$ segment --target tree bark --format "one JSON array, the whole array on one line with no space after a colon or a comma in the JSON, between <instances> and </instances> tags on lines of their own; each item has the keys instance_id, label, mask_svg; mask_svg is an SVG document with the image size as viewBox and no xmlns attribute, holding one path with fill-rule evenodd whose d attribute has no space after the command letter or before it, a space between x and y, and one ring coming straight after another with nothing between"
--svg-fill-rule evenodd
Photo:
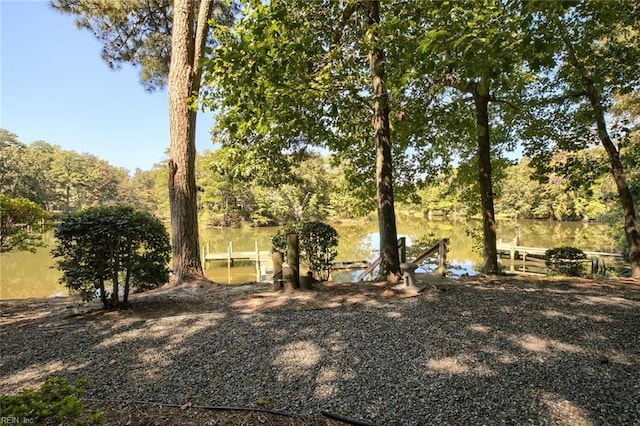
<instances>
[{"instance_id":1,"label":"tree bark","mask_svg":"<svg viewBox=\"0 0 640 426\"><path fill-rule=\"evenodd\" d=\"M499 274L497 258L496 237L496 225L493 199L492 178L491 158L490 151L490 132L488 112L488 104L490 99L489 92L489 78L482 77L475 85L473 92L473 96L476 112L476 121L478 152L479 184L481 195L481 202L483 226L483 272L487 274Z\"/></svg>"},{"instance_id":2,"label":"tree bark","mask_svg":"<svg viewBox=\"0 0 640 426\"><path fill-rule=\"evenodd\" d=\"M199 251L198 219L197 214L197 193L195 181L195 161L196 151L195 145L196 111L190 106L199 91L201 74L200 61L204 52L204 45L208 28L207 19L211 10L211 0L201 0L198 21L195 21L195 9L194 0L174 0L173 15L172 45L168 84L170 138L169 161L169 189L172 235L173 272L171 283L177 284L204 276Z\"/></svg>"},{"instance_id":3,"label":"tree bark","mask_svg":"<svg viewBox=\"0 0 640 426\"><path fill-rule=\"evenodd\" d=\"M382 259L380 270L380 277L393 282L398 281L400 274L393 192L393 173L391 149L388 94L384 82L385 75L384 60L384 52L379 46L378 32L376 26L380 24L379 7L379 0L372 0L367 6L368 23L371 28L373 47L369 55L370 69L372 84L374 107L374 112L372 120L375 141L376 155L376 177L377 209L380 239L380 255Z\"/></svg>"},{"instance_id":4,"label":"tree bark","mask_svg":"<svg viewBox=\"0 0 640 426\"><path fill-rule=\"evenodd\" d=\"M629 188L626 176L624 172L618 149L612 141L610 137L606 126L605 113L599 94L596 89L592 80L585 77L584 80L587 87L587 95L593 109L598 131L599 138L608 155L610 161L612 174L615 181L623 213L624 221L624 229L629 255L632 277L637 279L640 278L640 233L638 229L637 217L633 198Z\"/></svg>"}]
</instances>

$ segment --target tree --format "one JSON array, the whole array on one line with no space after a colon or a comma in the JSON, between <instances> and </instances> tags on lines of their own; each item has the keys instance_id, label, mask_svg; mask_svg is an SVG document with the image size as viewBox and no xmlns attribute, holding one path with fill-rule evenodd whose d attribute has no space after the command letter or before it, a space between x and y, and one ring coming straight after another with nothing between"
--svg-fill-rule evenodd
<instances>
[{"instance_id":1,"label":"tree","mask_svg":"<svg viewBox=\"0 0 640 426\"><path fill-rule=\"evenodd\" d=\"M546 67L548 77L543 88L547 96L542 100L547 108L553 108L555 112L570 116L574 120L573 133L565 136L577 148L594 139L599 140L606 151L622 209L625 234L633 277L640 278L640 237L636 209L620 154L620 147L608 127L607 116L616 94L624 94L637 89L640 79L636 67L640 59L640 32L638 25L640 14L640 6L634 1L618 0L610 2L582 2L574 3L532 2L528 4L537 19L532 20L532 31L550 47L544 51L548 57L541 61L552 64Z\"/></svg>"},{"instance_id":2,"label":"tree","mask_svg":"<svg viewBox=\"0 0 640 426\"><path fill-rule=\"evenodd\" d=\"M169 159L169 191L172 231L173 272L172 282L177 284L203 275L199 251L196 186L195 181L195 137L196 115L201 79L202 61L205 56L209 40L209 19L213 17L219 22L229 22L232 15L228 2L220 0L201 0L198 4L193 0L146 0L125 0L117 2L96 2L88 0L53 0L53 6L61 12L75 15L79 26L89 29L103 44L103 58L113 68L124 62L140 66L143 85L150 90L168 84L170 136Z\"/></svg>"},{"instance_id":3,"label":"tree","mask_svg":"<svg viewBox=\"0 0 640 426\"><path fill-rule=\"evenodd\" d=\"M96 296L97 291L104 307L117 307L120 303L120 286L123 285L123 304L127 303L131 287L143 290L156 287L167 282L169 275L168 265L170 252L169 236L163 224L150 214L125 206L114 206L110 207L93 207L64 217L53 232L58 243L52 252L53 257L62 258L56 262L56 267L64 273L61 280L70 290L79 292L86 301ZM106 287L107 282L111 284L110 294Z\"/></svg>"},{"instance_id":4,"label":"tree","mask_svg":"<svg viewBox=\"0 0 640 426\"><path fill-rule=\"evenodd\" d=\"M310 271L321 281L328 280L333 265L333 261L337 255L338 237L337 231L331 225L316 221L309 222L300 222L287 226L279 231L273 236L272 241L273 250L278 251L284 254L287 250L287 235L291 233L298 233L300 253L306 262Z\"/></svg>"},{"instance_id":5,"label":"tree","mask_svg":"<svg viewBox=\"0 0 640 426\"><path fill-rule=\"evenodd\" d=\"M411 153L402 143L392 145L390 135L391 123L384 54L385 40L381 31L380 3L376 1L329 2L323 5L313 2L251 1L232 31L223 29L216 38L220 41L214 60L207 64L211 108L219 112L217 119L219 132L225 143L240 146L247 152L250 160L277 166L283 156L299 151L310 145L328 148L338 153L344 165L347 179L362 188L368 188L366 195L377 202L371 206L378 209L380 233L381 277L396 280L400 274L395 222L393 169L399 164L394 159L396 154L403 159ZM288 170L285 165L277 175L283 175ZM368 57L368 64L361 60L365 53ZM373 148L369 145L373 131ZM409 175L405 182L412 182Z\"/></svg>"},{"instance_id":6,"label":"tree","mask_svg":"<svg viewBox=\"0 0 640 426\"><path fill-rule=\"evenodd\" d=\"M172 16L171 10L172 0L131 0L109 1L75 0L51 0L52 7L62 13L73 15L77 26L89 30L102 45L102 58L111 69L118 69L124 62L140 68L140 79L145 89L151 91L165 86L167 82L171 44Z\"/></svg>"},{"instance_id":7,"label":"tree","mask_svg":"<svg viewBox=\"0 0 640 426\"><path fill-rule=\"evenodd\" d=\"M194 19L195 7L193 0L175 0L173 7L173 20L171 54L168 83L170 138L169 157L169 192L172 224L173 280L176 284L203 276L198 235L197 198L195 179L195 142L196 112L192 106L197 101L202 71L202 60L204 56L209 26L208 22L212 9L212 2L208 0L201 0L198 10L197 20Z\"/></svg>"},{"instance_id":8,"label":"tree","mask_svg":"<svg viewBox=\"0 0 640 426\"><path fill-rule=\"evenodd\" d=\"M372 122L375 143L376 165L376 189L381 262L380 267L380 277L394 281L400 277L399 256L397 245L397 234L395 218L393 183L393 168L391 152L391 144L389 114L390 110L387 90L385 86L385 58L381 40L377 28L380 24L380 2L376 0L368 1L366 10L367 22L370 28L369 33L371 48L369 52L369 61L372 84L373 115Z\"/></svg>"},{"instance_id":9,"label":"tree","mask_svg":"<svg viewBox=\"0 0 640 426\"><path fill-rule=\"evenodd\" d=\"M18 136L5 129L0 128L0 192L7 195L17 196L16 191L20 177L20 172L23 167L23 159L26 146L18 140Z\"/></svg>"},{"instance_id":10,"label":"tree","mask_svg":"<svg viewBox=\"0 0 640 426\"><path fill-rule=\"evenodd\" d=\"M161 201L166 200L165 205L168 201L168 189L166 183L168 179L166 175L166 167L162 164L155 164L151 170L144 171L140 169L136 169L133 175L129 180L129 198L125 200L127 205L131 205L158 216L168 216L168 207L164 213L160 208ZM156 193L156 182L159 181L158 189L163 191L160 193ZM157 176L160 174L164 176Z\"/></svg>"},{"instance_id":11,"label":"tree","mask_svg":"<svg viewBox=\"0 0 640 426\"><path fill-rule=\"evenodd\" d=\"M326 176L328 167L327 162L317 154L310 153L303 159L299 163L296 167L291 169L289 176L289 182L279 185L272 193L271 201L274 211L280 219L286 223L308 221L321 221L327 218L330 202L329 198L330 184Z\"/></svg>"},{"instance_id":12,"label":"tree","mask_svg":"<svg viewBox=\"0 0 640 426\"><path fill-rule=\"evenodd\" d=\"M505 123L511 124L509 108L517 108L520 94L524 90L525 74L521 68L523 51L522 18L509 1L489 0L460 2L421 2L422 11L431 10L422 21L419 46L423 55L417 66L434 81L440 81L445 90L434 97L434 106L445 113L444 126L464 131L466 127L471 130L475 140L474 164L477 168L476 176L480 195L483 226L483 272L490 274L499 274L496 244L496 223L494 203L493 162L499 152L499 142L510 140L503 135L506 131ZM467 117L473 113L473 126L460 121L460 117L451 114L451 108L459 108L457 104L469 102L473 108L460 111ZM490 103L508 106L501 111L489 107ZM511 147L508 143L501 146Z\"/></svg>"},{"instance_id":13,"label":"tree","mask_svg":"<svg viewBox=\"0 0 640 426\"><path fill-rule=\"evenodd\" d=\"M12 198L4 194L0 194L0 253L6 253L12 251L28 251L35 252L37 247L41 247L44 245L42 237L42 233L47 229L48 225L47 221L49 216L42 208L33 202L23 198Z\"/></svg>"},{"instance_id":14,"label":"tree","mask_svg":"<svg viewBox=\"0 0 640 426\"><path fill-rule=\"evenodd\" d=\"M208 218L210 224L227 226L234 222L248 220L251 214L251 210L255 185L248 176L242 176L237 173L236 165L233 153L228 149L223 147L211 152L207 152L200 156L196 168L199 172L197 183L202 192L200 202L203 211Z\"/></svg>"}]
</instances>

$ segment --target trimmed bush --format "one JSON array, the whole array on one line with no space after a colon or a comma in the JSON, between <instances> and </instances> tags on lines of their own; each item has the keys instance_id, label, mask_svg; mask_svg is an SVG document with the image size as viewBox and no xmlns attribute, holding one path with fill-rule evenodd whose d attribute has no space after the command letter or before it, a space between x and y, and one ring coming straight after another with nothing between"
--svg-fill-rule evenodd
<instances>
[{"instance_id":1,"label":"trimmed bush","mask_svg":"<svg viewBox=\"0 0 640 426\"><path fill-rule=\"evenodd\" d=\"M578 276L582 275L583 269L583 261L588 258L583 251L577 248L568 246L549 249L545 252L545 264L553 274L554 273L570 276Z\"/></svg>"},{"instance_id":2,"label":"trimmed bush","mask_svg":"<svg viewBox=\"0 0 640 426\"><path fill-rule=\"evenodd\" d=\"M93 207L65 217L57 226L54 234L59 243L52 252L53 257L61 258L55 266L64 273L60 281L72 291L80 292L84 300L90 300L95 297L97 292L105 308L116 307L120 304L119 297L120 286L123 285L124 294L122 303L126 305L131 287L143 290L154 288L167 282L169 278L168 264L171 250L168 233L161 221L146 212L125 206L113 206L109 207ZM111 294L106 289L107 283L111 285Z\"/></svg>"},{"instance_id":3,"label":"trimmed bush","mask_svg":"<svg viewBox=\"0 0 640 426\"><path fill-rule=\"evenodd\" d=\"M321 222L313 221L311 222L305 222L289 225L278 231L272 238L272 251L277 251L282 253L286 253L287 245L286 238L287 234L293 233L297 233L299 237L299 244L300 254L303 260L316 279L321 280L328 280L333 263L333 261L337 255L338 233L332 226Z\"/></svg>"}]
</instances>

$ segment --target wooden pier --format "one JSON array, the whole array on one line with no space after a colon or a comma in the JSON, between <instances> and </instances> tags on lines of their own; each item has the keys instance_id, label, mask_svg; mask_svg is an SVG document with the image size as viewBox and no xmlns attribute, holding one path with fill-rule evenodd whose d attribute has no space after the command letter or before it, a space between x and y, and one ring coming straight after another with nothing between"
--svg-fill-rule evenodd
<instances>
[{"instance_id":1,"label":"wooden pier","mask_svg":"<svg viewBox=\"0 0 640 426\"><path fill-rule=\"evenodd\" d=\"M228 245L226 252L216 253L209 252L209 244L206 244L202 249L202 259L205 269L208 268L208 263L212 261L222 261L226 262L228 268L234 267L234 261L247 261L254 262L256 271L256 282L262 282L262 276L266 274L268 270L272 270L272 258L269 250L260 250L257 241L255 241L255 249L251 251L234 251L232 240Z\"/></svg>"},{"instance_id":2,"label":"wooden pier","mask_svg":"<svg viewBox=\"0 0 640 426\"><path fill-rule=\"evenodd\" d=\"M505 243L499 240L496 245L499 258L509 258L509 272L516 272L516 262L521 260L521 265L518 269L519 272L527 272L527 258L534 267L546 269L546 265L541 266L540 261L544 262L546 252L548 248L533 247L516 245L512 243ZM620 253L614 253L590 251L583 251L587 257L584 261L591 263L591 270L592 274L605 271L608 265L618 263L624 259Z\"/></svg>"},{"instance_id":3,"label":"wooden pier","mask_svg":"<svg viewBox=\"0 0 640 426\"><path fill-rule=\"evenodd\" d=\"M272 254L270 250L260 250L257 241L255 241L255 249L250 251L234 251L233 242L229 242L227 248L227 252L211 252L208 243L202 247L202 262L205 269L209 268L209 262L225 262L230 275L230 270L236 261L244 261L253 262L255 266L256 276L256 282L272 280L273 268ZM356 281L364 281L366 277L373 277L375 270L381 263L381 258L377 258L373 263L366 260L337 262L332 265L333 270L363 269ZM414 259L413 263L420 263L429 256L437 255L439 264L438 273L443 275L447 272L445 265L448 239L443 239ZM399 255L401 262L406 262L406 240L402 236L398 241L398 245Z\"/></svg>"},{"instance_id":4,"label":"wooden pier","mask_svg":"<svg viewBox=\"0 0 640 426\"><path fill-rule=\"evenodd\" d=\"M226 252L220 252L216 253L210 252L209 243L202 247L202 261L205 269L209 267L209 262L224 262L227 266L228 270L233 267L236 261L245 261L254 263L256 272L256 281L259 282L263 281L272 282L273 266L272 254L270 250L260 250L257 240L255 243L255 249L251 251L234 251L233 242L228 243ZM360 261L349 261L337 262L333 264L332 269L337 270L360 269L366 269L371 263L365 260Z\"/></svg>"}]
</instances>

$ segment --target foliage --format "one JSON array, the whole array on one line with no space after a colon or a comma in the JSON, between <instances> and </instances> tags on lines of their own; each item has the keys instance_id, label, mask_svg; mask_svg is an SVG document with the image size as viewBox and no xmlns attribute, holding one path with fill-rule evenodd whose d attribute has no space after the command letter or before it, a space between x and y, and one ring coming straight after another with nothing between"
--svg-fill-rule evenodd
<instances>
[{"instance_id":1,"label":"foliage","mask_svg":"<svg viewBox=\"0 0 640 426\"><path fill-rule=\"evenodd\" d=\"M80 378L75 384L71 384L65 377L50 376L39 389L26 388L16 395L0 395L0 418L16 418L26 422L41 423L52 420L61 425L66 424L82 424L81 420L84 418L84 408L81 398L84 392L84 387L88 381L86 377ZM96 413L89 416L90 423L97 421L103 417L102 413Z\"/></svg>"},{"instance_id":2,"label":"foliage","mask_svg":"<svg viewBox=\"0 0 640 426\"><path fill-rule=\"evenodd\" d=\"M111 69L119 69L124 62L140 68L141 82L148 91L158 87L165 87L170 54L171 20L171 0L153 0L142 3L136 0L128 0L113 2L100 2L80 0L53 0L52 5L57 11L74 16L76 26L90 31L102 45L102 57Z\"/></svg>"},{"instance_id":3,"label":"foliage","mask_svg":"<svg viewBox=\"0 0 640 426\"><path fill-rule=\"evenodd\" d=\"M24 198L12 198L0 193L0 253L4 253L12 251L26 251L35 252L36 248L44 245L42 237L42 233L50 226L48 221L49 215L38 205Z\"/></svg>"},{"instance_id":4,"label":"foliage","mask_svg":"<svg viewBox=\"0 0 640 426\"><path fill-rule=\"evenodd\" d=\"M301 222L289 225L281 229L273 236L272 241L273 251L278 251L282 253L286 253L287 247L287 235L293 233L298 233L300 253L307 265L309 269L318 280L327 280L337 253L338 237L337 231L331 226L321 222L313 221L311 222Z\"/></svg>"},{"instance_id":5,"label":"foliage","mask_svg":"<svg viewBox=\"0 0 640 426\"><path fill-rule=\"evenodd\" d=\"M545 255L545 265L549 268L551 272L571 276L581 276L583 269L583 265L582 261L587 258L586 254L581 250L574 247L566 246L546 250Z\"/></svg>"},{"instance_id":6,"label":"foliage","mask_svg":"<svg viewBox=\"0 0 640 426\"><path fill-rule=\"evenodd\" d=\"M96 289L105 307L116 307L119 303L120 280L124 274L124 290L123 303L127 303L130 286L143 291L167 282L169 275L168 264L170 251L169 237L163 224L148 213L124 206L95 207L64 217L54 231L59 244L52 251L53 256L61 258L56 265L63 273L61 281L71 290L80 292L84 300L89 300L96 296ZM110 296L105 288L108 281L112 286Z\"/></svg>"},{"instance_id":7,"label":"foliage","mask_svg":"<svg viewBox=\"0 0 640 426\"><path fill-rule=\"evenodd\" d=\"M284 161L290 162L290 168L285 177L286 181L275 184L275 180L270 183L264 181L262 177L253 173L238 163L235 150L229 147L224 147L212 152L205 152L197 158L197 182L201 190L200 205L203 217L208 224L225 226L244 221L249 222L254 226L259 226L296 221L321 221L331 218L345 218L362 216L368 212L348 188L341 166L333 166L330 159L312 151L302 152L295 155L283 155Z\"/></svg>"},{"instance_id":8,"label":"foliage","mask_svg":"<svg viewBox=\"0 0 640 426\"><path fill-rule=\"evenodd\" d=\"M234 18L234 3L223 0L201 0L197 3L190 0L152 0L144 2L133 0L124 0L116 2L97 2L89 0L55 0L51 3L58 11L76 16L76 25L90 30L103 46L103 57L111 67L119 67L123 62L141 68L141 79L144 86L150 90L167 84L170 140L168 164L171 170L169 181L170 212L173 244L173 282L178 283L203 275L198 243L197 195L195 177L195 157L196 113L201 85L203 59L212 52L211 25L226 25Z\"/></svg>"},{"instance_id":9,"label":"foliage","mask_svg":"<svg viewBox=\"0 0 640 426\"><path fill-rule=\"evenodd\" d=\"M128 188L129 177L126 169L116 167L101 159L89 154L80 154L74 151L63 150L60 146L52 145L42 141L35 141L28 145L19 141L17 136L3 129L0 129L2 140L0 147L0 192L13 198L22 197L30 200L49 211L60 211L65 212L76 211L90 206L114 204L119 201L134 198L134 188Z\"/></svg>"},{"instance_id":10,"label":"foliage","mask_svg":"<svg viewBox=\"0 0 640 426\"><path fill-rule=\"evenodd\" d=\"M624 146L624 132L609 125L608 120L616 95L626 95L636 91L640 82L637 65L640 60L640 32L638 26L640 7L635 0L618 0L610 2L527 2L526 7L532 15L530 32L538 33L545 44L546 63L541 74L546 75L537 89L537 96L541 98L538 109L545 110L554 120L548 126L558 129L552 145L545 139L529 144L529 149L539 153L543 157L548 157L553 150L574 150L598 143L604 148L617 191L623 215L625 237L629 251L632 277L640 277L640 233L638 229L636 207L621 151Z\"/></svg>"},{"instance_id":11,"label":"foliage","mask_svg":"<svg viewBox=\"0 0 640 426\"><path fill-rule=\"evenodd\" d=\"M302 217L306 220L334 220L363 217L372 211L371 197L366 187L353 187L345 177L347 168L339 162L339 157L319 157L312 152L292 163L286 185L272 187L246 169L246 175L235 174L241 170L233 167L238 158L220 151L199 153L196 162L196 176L200 190L199 207L204 223L219 225L243 221L259 226L295 220L296 205L305 205ZM114 184L93 186L95 180L81 177L91 175L91 163L104 161L86 154L79 154L39 141L22 147L20 155L31 160L16 164L17 173L12 168L7 176L20 176L16 182L8 178L2 192L11 196L14 185L17 193L50 210L65 210L67 193L65 181L54 177L65 175L59 168L65 163L59 157L73 157L78 167L77 176L69 180L69 211L75 211L95 205L109 205L118 201L163 217L169 216L168 189L168 170L165 164L158 163L150 170L138 170L130 177L122 170L109 165L101 170L105 179L114 179ZM610 174L604 168L593 165L602 163L602 148L587 148L571 153L558 153L549 159L549 166L570 163L581 166L570 173L548 172L546 182L540 182L534 177L535 169L527 157L517 163L503 166L503 178L497 183L495 204L498 216L561 220L598 220L610 223L622 232L621 241L624 247L623 227L619 224L622 213L616 202L616 192ZM458 176L464 163L446 173L435 175L413 194L418 199L412 204L435 216L472 216L476 210L477 188L467 180ZM615 108L620 118L620 126L626 125L630 129L621 152L625 157L629 180L636 202L640 201L640 187L636 183L640 174L634 155L640 150L640 133L637 129L637 116L627 100ZM307 192L313 193L306 204L302 203ZM577 170L589 170L588 176Z\"/></svg>"}]
</instances>

